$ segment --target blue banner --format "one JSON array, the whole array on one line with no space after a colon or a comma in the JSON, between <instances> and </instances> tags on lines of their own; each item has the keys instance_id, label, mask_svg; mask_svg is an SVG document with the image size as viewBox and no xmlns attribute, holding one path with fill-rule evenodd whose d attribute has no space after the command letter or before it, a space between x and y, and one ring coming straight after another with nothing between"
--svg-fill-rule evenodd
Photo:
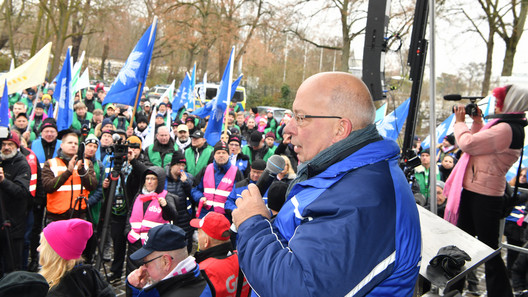
<instances>
[{"instance_id":1,"label":"blue banner","mask_svg":"<svg viewBox=\"0 0 528 297\"><path fill-rule=\"evenodd\" d=\"M185 72L185 76L177 91L171 104L172 104L172 117L174 120L177 116L178 111L185 103L185 99L189 97L187 95L190 89L191 81L188 74L186 73Z\"/></svg>"},{"instance_id":2,"label":"blue banner","mask_svg":"<svg viewBox=\"0 0 528 297\"><path fill-rule=\"evenodd\" d=\"M215 104L213 106L207 127L205 133L205 137L210 145L214 145L220 140L220 136L225 112L230 102L232 92L231 87L231 83L233 67L232 62L233 64L234 47L233 47L223 75L220 84Z\"/></svg>"},{"instance_id":3,"label":"blue banner","mask_svg":"<svg viewBox=\"0 0 528 297\"><path fill-rule=\"evenodd\" d=\"M397 139L404 124L408 114L409 108L410 98L406 100L392 112L386 116L380 121L376 123L378 131L382 137L395 140Z\"/></svg>"},{"instance_id":4,"label":"blue banner","mask_svg":"<svg viewBox=\"0 0 528 297\"><path fill-rule=\"evenodd\" d=\"M57 77L57 83L53 97L58 103L57 127L58 131L64 130L70 128L73 120L73 98L71 98L71 93L72 88L71 83L71 73L72 69L71 68L70 49L68 48L65 60L61 71Z\"/></svg>"},{"instance_id":5,"label":"blue banner","mask_svg":"<svg viewBox=\"0 0 528 297\"><path fill-rule=\"evenodd\" d=\"M437 144L438 144L442 143L445 136L450 134L452 133L455 120L455 114L453 113L447 118L439 125L437 126L436 131L436 136ZM422 141L421 145L423 149L430 148L430 135L429 135Z\"/></svg>"},{"instance_id":6,"label":"blue banner","mask_svg":"<svg viewBox=\"0 0 528 297\"><path fill-rule=\"evenodd\" d=\"M10 123L9 116L9 106L8 89L7 80L6 78L3 90L3 94L1 98L0 105L0 126L3 127L9 127L9 121Z\"/></svg>"},{"instance_id":7,"label":"blue banner","mask_svg":"<svg viewBox=\"0 0 528 297\"><path fill-rule=\"evenodd\" d=\"M156 17L153 22L141 38L129 56L125 64L119 73L107 94L103 102L103 105L110 103L118 103L133 106L139 91L139 96L141 96L147 77L149 69L156 37L157 21ZM139 103L139 98L136 103Z\"/></svg>"}]
</instances>

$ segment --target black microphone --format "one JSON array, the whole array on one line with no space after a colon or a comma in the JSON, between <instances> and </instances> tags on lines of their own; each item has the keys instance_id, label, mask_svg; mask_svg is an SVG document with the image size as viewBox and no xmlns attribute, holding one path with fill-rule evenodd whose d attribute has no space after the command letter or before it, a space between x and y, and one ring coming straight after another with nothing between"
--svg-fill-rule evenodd
<instances>
[{"instance_id":1,"label":"black microphone","mask_svg":"<svg viewBox=\"0 0 528 297\"><path fill-rule=\"evenodd\" d=\"M285 166L285 160L281 156L277 155L273 155L268 159L266 167L256 184L259 189L261 195L263 196L272 183L276 178L277 174L283 171Z\"/></svg>"},{"instance_id":2,"label":"black microphone","mask_svg":"<svg viewBox=\"0 0 528 297\"><path fill-rule=\"evenodd\" d=\"M464 99L476 100L485 98L482 96L462 96L459 94L448 94L450 95L445 95L443 98L448 101L458 101Z\"/></svg>"}]
</instances>

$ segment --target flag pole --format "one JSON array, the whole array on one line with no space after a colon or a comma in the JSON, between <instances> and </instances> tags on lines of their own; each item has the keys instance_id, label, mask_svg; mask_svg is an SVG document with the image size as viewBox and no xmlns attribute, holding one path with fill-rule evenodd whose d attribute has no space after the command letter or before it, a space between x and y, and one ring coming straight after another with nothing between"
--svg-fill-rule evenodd
<instances>
[{"instance_id":1,"label":"flag pole","mask_svg":"<svg viewBox=\"0 0 528 297\"><path fill-rule=\"evenodd\" d=\"M139 95L142 86L142 82L139 82L138 88L134 104L133 112L131 116L130 124L128 124L133 126L134 119L137 109L137 105L140 94Z\"/></svg>"}]
</instances>

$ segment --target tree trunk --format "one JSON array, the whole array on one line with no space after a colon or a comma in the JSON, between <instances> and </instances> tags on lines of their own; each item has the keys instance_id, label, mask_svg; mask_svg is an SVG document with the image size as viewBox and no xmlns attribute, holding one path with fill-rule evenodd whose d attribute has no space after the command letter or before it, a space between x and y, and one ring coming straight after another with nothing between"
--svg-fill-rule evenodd
<instances>
[{"instance_id":1,"label":"tree trunk","mask_svg":"<svg viewBox=\"0 0 528 297\"><path fill-rule=\"evenodd\" d=\"M481 96L485 96L488 94L490 86L491 75L492 67L493 54L494 44L493 33L490 33L490 34L489 38L487 43L486 41L487 49L486 60L484 76L482 83L482 89Z\"/></svg>"},{"instance_id":2,"label":"tree trunk","mask_svg":"<svg viewBox=\"0 0 528 297\"><path fill-rule=\"evenodd\" d=\"M54 56L52 61L51 72L50 70L51 77L55 77L59 72L59 66L63 52L64 45L66 40L66 37L70 15L70 13L68 10L68 2L64 0L58 0L59 12L59 18L58 27L55 33L56 34L55 43L55 47Z\"/></svg>"},{"instance_id":3,"label":"tree trunk","mask_svg":"<svg viewBox=\"0 0 528 297\"><path fill-rule=\"evenodd\" d=\"M348 65L350 54L350 45L351 41L350 36L350 30L348 24L348 14L349 0L344 0L340 9L341 18L342 36L342 43L343 41L342 49L341 64L341 68L340 66L341 71L348 72L349 68L349 63Z\"/></svg>"},{"instance_id":4,"label":"tree trunk","mask_svg":"<svg viewBox=\"0 0 528 297\"><path fill-rule=\"evenodd\" d=\"M44 13L44 11L41 5L39 3L39 9L37 17L35 32L34 31L33 38L30 53L31 56L35 55L38 49L38 43L42 30L41 31L42 20Z\"/></svg>"},{"instance_id":5,"label":"tree trunk","mask_svg":"<svg viewBox=\"0 0 528 297\"><path fill-rule=\"evenodd\" d=\"M108 58L109 52L109 40L108 36L105 40L105 45L104 43L103 50L101 60L101 64L100 69L99 76L101 80L104 80L104 73L105 63Z\"/></svg>"},{"instance_id":6,"label":"tree trunk","mask_svg":"<svg viewBox=\"0 0 528 297\"><path fill-rule=\"evenodd\" d=\"M507 45L505 51L505 56L503 62L503 66L501 74L501 76L511 76L512 74L513 67L515 54L516 52L516 46L510 45L512 42L510 39L510 41Z\"/></svg>"},{"instance_id":7,"label":"tree trunk","mask_svg":"<svg viewBox=\"0 0 528 297\"><path fill-rule=\"evenodd\" d=\"M6 8L6 21L8 29L9 42L10 52L11 50L11 55L15 62L15 68L16 66L16 55L14 46L13 33L12 23L11 19L12 11L12 0L6 0L7 3Z\"/></svg>"}]
</instances>

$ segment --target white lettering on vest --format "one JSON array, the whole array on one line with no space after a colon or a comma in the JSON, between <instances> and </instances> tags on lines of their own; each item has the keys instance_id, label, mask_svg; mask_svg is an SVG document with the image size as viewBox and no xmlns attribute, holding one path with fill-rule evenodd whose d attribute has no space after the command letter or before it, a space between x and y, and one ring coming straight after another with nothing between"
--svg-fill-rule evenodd
<instances>
[{"instance_id":1,"label":"white lettering on vest","mask_svg":"<svg viewBox=\"0 0 528 297\"><path fill-rule=\"evenodd\" d=\"M236 290L237 279L234 274L230 276L229 276L226 281L226 288L228 293L234 293Z\"/></svg>"},{"instance_id":2,"label":"white lettering on vest","mask_svg":"<svg viewBox=\"0 0 528 297\"><path fill-rule=\"evenodd\" d=\"M154 205L150 206L148 209L150 212L161 213L162 211L161 207L158 207Z\"/></svg>"},{"instance_id":3,"label":"white lettering on vest","mask_svg":"<svg viewBox=\"0 0 528 297\"><path fill-rule=\"evenodd\" d=\"M225 177L220 181L228 184L231 184L232 182L232 180L226 177Z\"/></svg>"}]
</instances>

